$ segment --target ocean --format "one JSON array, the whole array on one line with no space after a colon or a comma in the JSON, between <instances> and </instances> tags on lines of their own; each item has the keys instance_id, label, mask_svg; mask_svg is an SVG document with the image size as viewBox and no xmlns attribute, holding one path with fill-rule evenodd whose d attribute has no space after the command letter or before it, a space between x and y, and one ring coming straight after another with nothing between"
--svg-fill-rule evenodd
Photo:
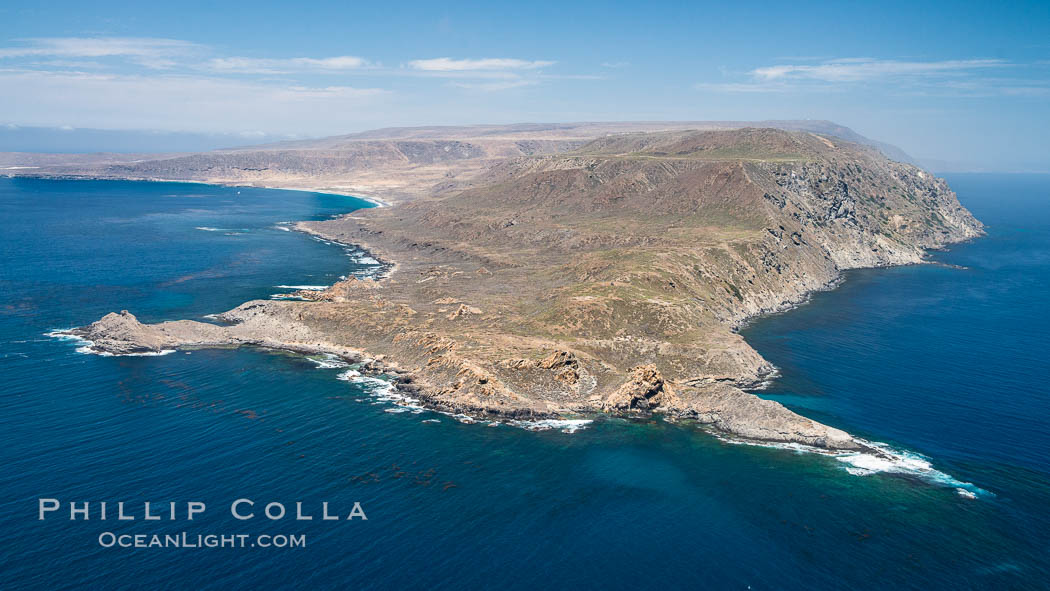
<instances>
[{"instance_id":1,"label":"ocean","mask_svg":"<svg viewBox=\"0 0 1050 591\"><path fill-rule=\"evenodd\" d=\"M742 333L781 373L761 395L896 451L897 462L733 443L690 424L601 418L575 427L538 430L478 422L396 405L384 380L362 378L336 360L245 348L180 351L158 357L106 357L77 351L83 344L46 335L125 308L144 321L204 317L254 298L279 297L296 286L326 286L344 276L373 274L379 267L366 254L289 230L290 221L325 218L370 204L353 198L315 193L171 183L0 179L0 465L0 589L150 588L163 589L649 588L774 589L1050 589L1050 362L1045 344L1050 293L1050 175L949 175L961 201L988 225L988 236L932 255L935 264L847 272L843 284L790 311L755 320ZM179 535L306 536L304 548L105 547L106 535ZM92 502L90 520L69 520L68 502ZM368 519L322 520L323 502L339 517L352 513L356 502ZM229 504L249 498L255 519L235 519ZM63 509L38 519L39 498L60 499ZM282 503L290 514L275 521L262 516L268 502ZM125 501L136 521L113 520L117 501ZM205 502L207 511L189 522L185 502ZM144 521L142 502L151 501L165 519ZM297 500L311 521L291 519ZM100 520L97 502L110 502L109 519ZM174 500L179 519L165 518Z\"/></svg>"}]
</instances>

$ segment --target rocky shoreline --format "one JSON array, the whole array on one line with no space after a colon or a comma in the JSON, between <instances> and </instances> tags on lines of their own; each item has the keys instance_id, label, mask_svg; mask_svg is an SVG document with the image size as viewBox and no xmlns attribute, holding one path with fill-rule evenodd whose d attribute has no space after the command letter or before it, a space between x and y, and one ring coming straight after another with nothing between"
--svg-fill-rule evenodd
<instances>
[{"instance_id":1,"label":"rocky shoreline","mask_svg":"<svg viewBox=\"0 0 1050 591\"><path fill-rule=\"evenodd\" d=\"M143 325L130 313L111 314L72 333L91 342L93 351L130 355L182 347L253 346L333 355L397 377L397 384L427 407L484 418L545 419L600 413L693 420L746 440L805 445L828 450L874 450L865 442L746 392L776 371L735 332L750 319L796 306L818 290L834 288L845 269L920 263L927 250L981 235L981 227L943 182L910 165L891 162L871 150L809 134L767 130L645 135L598 140L573 154L523 158L496 165L469 189L449 197L358 211L335 220L297 224L296 228L330 241L360 247L393 264L381 280L348 279L323 290L296 292L304 301L250 301L219 316L225 326L188 321ZM741 160L719 156L747 149L759 157Z\"/></svg>"},{"instance_id":2,"label":"rocky shoreline","mask_svg":"<svg viewBox=\"0 0 1050 591\"><path fill-rule=\"evenodd\" d=\"M787 410L778 403L762 399L727 386L722 391L723 403L728 406L750 406L736 409L747 416L743 421L737 416L722 417L714 404L710 409L685 409L677 411L657 407L660 394L668 396L663 379L652 365L635 368L630 381L619 389L615 398L600 406L575 408L569 412L534 408L493 408L445 401L439 398L440 389L385 355L371 355L364 350L324 341L310 342L309 333L271 322L258 327L253 320L274 318L273 314L257 312L274 306L301 306L302 302L254 300L214 317L224 326L185 320L145 325L127 310L108 314L92 324L60 332L83 340L90 351L114 356L153 354L174 349L239 347L244 346L286 351L303 355L330 355L358 367L367 374L393 376L392 386L414 398L428 409L485 420L526 420L561 419L591 414L603 414L636 418L657 413L673 420L692 420L745 440L760 442L788 442L832 450L863 450L875 453L882 453L839 430L824 426ZM397 268L396 263L387 262L360 244L341 243L336 237L300 224L295 229L333 243L362 250L383 263L386 277ZM338 284L324 291L302 290L294 294L307 302L327 300ZM545 363L550 366L572 364L571 353L558 351ZM340 284L370 283L373 279L350 279ZM770 365L769 374L777 371Z\"/></svg>"},{"instance_id":3,"label":"rocky shoreline","mask_svg":"<svg viewBox=\"0 0 1050 591\"><path fill-rule=\"evenodd\" d=\"M228 325L215 331L208 329L209 324L187 321L166 322L155 325L143 325L127 310L109 314L90 325L69 330L64 333L86 340L91 351L113 355L157 354L170 348L211 348L244 346L286 351L303 355L331 355L345 362L358 365L365 374L393 376L392 386L412 397L431 410L486 420L538 420L567 418L564 412L511 408L495 412L490 408L451 404L436 397L437 390L409 370L383 355L373 357L363 350L325 342L310 343L286 340L276 336L287 333L282 329L230 331L247 320L244 311L274 303L260 300L250 302L215 317ZM646 367L637 372L629 388L623 388L620 400L600 407L573 411L572 417L596 413L635 418L659 414L671 420L692 420L744 441L794 443L826 450L860 450L882 456L885 452L841 431L804 419L802 429L790 426L801 418L777 403L751 396L761 409L745 420L753 426L692 410L679 411L657 410L647 412L631 404L632 397L647 400L662 388L662 380L653 368ZM382 262L387 276L397 268L397 264L383 260L360 244L342 243L334 236L297 224L296 229L333 243L360 249ZM814 292L806 292L800 300L782 302L782 306L747 317L734 326L734 331L764 315L785 312L806 302ZM743 389L759 385L779 373L770 365L752 384L737 384ZM306 300L323 300L328 291L301 290L294 295ZM766 421L787 423L789 427L771 434L769 425L760 425L756 415L766 415ZM842 283L842 276L837 276L818 290L830 290ZM641 398L632 392L643 391ZM741 400L732 400L730 404L737 405ZM732 399L732 389L727 390Z\"/></svg>"},{"instance_id":4,"label":"rocky shoreline","mask_svg":"<svg viewBox=\"0 0 1050 591\"><path fill-rule=\"evenodd\" d=\"M286 339L296 328L276 325L254 326L250 319L259 315L250 313L260 307L284 302L252 301L217 317L229 326L214 325L192 321L177 321L146 325L126 310L108 314L92 324L55 334L66 334L84 340L92 352L116 356L154 354L175 349L213 348L248 346L287 351L304 355L330 355L357 366L367 374L393 376L393 386L416 399L424 406L433 410L485 420L533 420L574 418L583 415L600 413L628 417L648 416L657 413L676 420L692 420L746 440L797 443L824 449L877 451L855 440L845 432L825 426L795 414L774 401L764 400L726 385L707 408L665 409L674 402L659 399L675 396L654 366L639 366L611 400L599 406L574 408L568 411L526 407L494 408L445 401L438 396L442 390L415 372L382 355L372 356L363 350L325 341L310 342L306 334L298 333L299 340ZM558 357L569 357L565 352L556 352L550 364L559 363Z\"/></svg>"}]
</instances>

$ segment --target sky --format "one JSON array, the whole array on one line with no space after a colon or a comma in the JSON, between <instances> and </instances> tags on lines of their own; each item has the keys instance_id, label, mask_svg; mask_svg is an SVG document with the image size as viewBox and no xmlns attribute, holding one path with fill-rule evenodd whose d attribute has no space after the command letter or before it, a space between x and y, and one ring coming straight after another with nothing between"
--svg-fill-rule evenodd
<instances>
[{"instance_id":1,"label":"sky","mask_svg":"<svg viewBox=\"0 0 1050 591\"><path fill-rule=\"evenodd\" d=\"M896 144L915 157L947 169L1050 170L1050 2L688 2L608 3L589 0L517 3L184 1L176 2L40 2L0 3L0 132L39 126L56 130L97 129L204 133L230 138L233 145L260 139L335 135L381 127L414 125L574 121L828 119L872 138Z\"/></svg>"}]
</instances>

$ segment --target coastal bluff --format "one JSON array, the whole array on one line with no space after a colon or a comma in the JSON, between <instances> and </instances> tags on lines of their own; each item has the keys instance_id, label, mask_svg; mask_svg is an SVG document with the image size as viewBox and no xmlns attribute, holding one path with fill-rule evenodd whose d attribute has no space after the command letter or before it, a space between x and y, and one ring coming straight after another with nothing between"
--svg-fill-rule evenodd
<instances>
[{"instance_id":1,"label":"coastal bluff","mask_svg":"<svg viewBox=\"0 0 1050 591\"><path fill-rule=\"evenodd\" d=\"M680 130L609 135L555 151L493 159L461 186L436 185L424 195L390 207L359 210L334 220L299 223L298 228L337 242L361 246L391 267L384 279L348 279L322 291L300 292L303 301L251 301L220 315L221 325L186 320L145 325L125 311L72 331L98 353L141 354L178 348L249 345L338 355L395 377L398 386L432 408L485 417L548 418L604 413L633 416L661 415L701 423L741 438L853 450L865 443L748 392L776 372L735 330L748 319L798 304L814 291L831 287L846 269L921 263L927 250L981 236L983 227L960 203L944 181L912 165L887 159L879 150L828 134L765 127L700 131Z\"/></svg>"}]
</instances>

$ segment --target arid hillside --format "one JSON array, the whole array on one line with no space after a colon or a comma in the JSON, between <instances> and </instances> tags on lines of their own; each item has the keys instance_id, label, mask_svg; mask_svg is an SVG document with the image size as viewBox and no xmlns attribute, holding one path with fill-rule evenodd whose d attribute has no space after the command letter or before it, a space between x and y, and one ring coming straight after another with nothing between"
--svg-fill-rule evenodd
<instances>
[{"instance_id":1,"label":"arid hillside","mask_svg":"<svg viewBox=\"0 0 1050 591\"><path fill-rule=\"evenodd\" d=\"M315 189L370 197L394 203L447 194L471 186L476 177L500 161L517 157L570 152L597 138L612 138L632 133L738 129L756 124L745 122L630 122L447 126L383 129L318 139L285 142L191 154L149 155L87 155L65 154L47 155L16 153L0 154L5 174L24 176L192 181L225 184ZM878 147L895 159L906 161L907 157L898 149L863 138L847 128L824 121L763 121L761 127L820 132Z\"/></svg>"},{"instance_id":2,"label":"arid hillside","mask_svg":"<svg viewBox=\"0 0 1050 591\"><path fill-rule=\"evenodd\" d=\"M250 343L363 357L402 376L401 384L432 406L478 415L548 417L592 412L651 413L694 419L744 437L835 447L859 446L851 437L742 391L766 378L772 369L733 329L749 317L788 306L833 283L844 269L921 262L925 250L980 235L982 226L962 207L944 182L913 166L889 160L876 149L809 132L746 127L736 130L663 132L602 137L569 151L504 159L476 174L468 186L392 207L361 210L335 220L300 224L301 228L341 242L363 245L395 268L387 280L342 282L323 292L302 292L308 302L250 302L224 315L228 328L183 321L145 327L128 315L111 315L83 331L100 349L123 351L193 345Z\"/></svg>"}]
</instances>

